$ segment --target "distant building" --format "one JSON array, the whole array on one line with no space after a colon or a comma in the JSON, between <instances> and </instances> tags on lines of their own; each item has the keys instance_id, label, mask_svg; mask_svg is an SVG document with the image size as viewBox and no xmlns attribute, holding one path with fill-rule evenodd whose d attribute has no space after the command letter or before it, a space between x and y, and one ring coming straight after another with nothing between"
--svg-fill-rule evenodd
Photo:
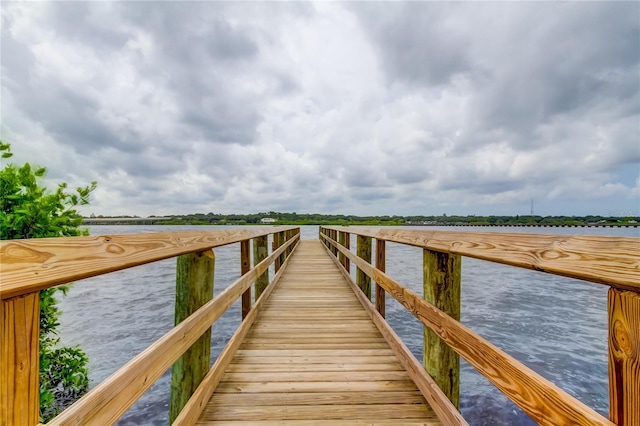
<instances>
[{"instance_id":1,"label":"distant building","mask_svg":"<svg viewBox=\"0 0 640 426\"><path fill-rule=\"evenodd\" d=\"M268 217L260 219L260 222L265 224L276 223L277 221L277 219L272 218Z\"/></svg>"}]
</instances>

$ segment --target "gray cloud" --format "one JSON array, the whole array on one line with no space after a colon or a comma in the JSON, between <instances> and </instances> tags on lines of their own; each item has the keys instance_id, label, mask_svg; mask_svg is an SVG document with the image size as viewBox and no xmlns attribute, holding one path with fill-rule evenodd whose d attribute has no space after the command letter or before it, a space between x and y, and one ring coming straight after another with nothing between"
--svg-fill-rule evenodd
<instances>
[{"instance_id":1,"label":"gray cloud","mask_svg":"<svg viewBox=\"0 0 640 426\"><path fill-rule=\"evenodd\" d=\"M14 142L16 157L50 166L50 176L79 184L98 179L100 186L90 210L100 214L151 214L282 210L376 214L472 213L499 214L527 213L532 196L552 214L605 213L602 206L619 211L637 209L640 192L640 77L640 4L632 2L474 3L413 2L383 3L70 2L6 3L2 17L2 134Z\"/></svg>"}]
</instances>

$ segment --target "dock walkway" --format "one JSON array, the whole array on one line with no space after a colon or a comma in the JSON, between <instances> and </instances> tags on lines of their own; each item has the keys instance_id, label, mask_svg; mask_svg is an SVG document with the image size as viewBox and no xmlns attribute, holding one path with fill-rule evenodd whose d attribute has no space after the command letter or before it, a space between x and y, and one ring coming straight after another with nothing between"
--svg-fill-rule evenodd
<instances>
[{"instance_id":1,"label":"dock walkway","mask_svg":"<svg viewBox=\"0 0 640 426\"><path fill-rule=\"evenodd\" d=\"M236 354L198 421L197 425L243 424L403 424L436 425L440 422L353 293L346 280L318 240L303 240L295 251L284 273Z\"/></svg>"}]
</instances>

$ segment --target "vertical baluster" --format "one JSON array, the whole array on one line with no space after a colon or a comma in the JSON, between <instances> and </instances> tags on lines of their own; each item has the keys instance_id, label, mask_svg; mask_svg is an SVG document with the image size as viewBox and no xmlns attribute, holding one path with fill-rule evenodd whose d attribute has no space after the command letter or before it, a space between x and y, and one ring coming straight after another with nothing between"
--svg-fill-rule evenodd
<instances>
[{"instance_id":1,"label":"vertical baluster","mask_svg":"<svg viewBox=\"0 0 640 426\"><path fill-rule=\"evenodd\" d=\"M371 264L372 248L372 238L358 235L357 238L357 244L356 251L357 256ZM359 268L356 269L356 283L361 290L362 290L369 300L371 300L371 278L367 275Z\"/></svg>"},{"instance_id":2,"label":"vertical baluster","mask_svg":"<svg viewBox=\"0 0 640 426\"><path fill-rule=\"evenodd\" d=\"M246 274L251 269L250 260L250 240L241 241L241 275ZM242 298L242 319L244 320L249 313L251 309L251 286L243 293Z\"/></svg>"},{"instance_id":3,"label":"vertical baluster","mask_svg":"<svg viewBox=\"0 0 640 426\"><path fill-rule=\"evenodd\" d=\"M385 273L386 261L386 246L384 240L376 239L376 268ZM385 292L383 288L376 282L375 298L376 296L376 309L384 319L386 310Z\"/></svg>"}]
</instances>

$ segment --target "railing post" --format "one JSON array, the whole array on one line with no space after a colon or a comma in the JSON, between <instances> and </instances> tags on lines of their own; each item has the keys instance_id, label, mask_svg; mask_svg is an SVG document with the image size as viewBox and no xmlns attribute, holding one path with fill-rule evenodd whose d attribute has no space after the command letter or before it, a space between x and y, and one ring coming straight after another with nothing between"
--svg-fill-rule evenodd
<instances>
[{"instance_id":1,"label":"railing post","mask_svg":"<svg viewBox=\"0 0 640 426\"><path fill-rule=\"evenodd\" d=\"M632 426L640 426L640 294L633 292L610 288L608 294L609 342L609 374L610 420L617 425Z\"/></svg>"},{"instance_id":2,"label":"railing post","mask_svg":"<svg viewBox=\"0 0 640 426\"><path fill-rule=\"evenodd\" d=\"M333 240L337 242L338 240L338 231L336 230L332 230L331 233L332 236L331 237ZM332 246L332 251L334 256L337 257L338 255L338 250L336 246Z\"/></svg>"},{"instance_id":3,"label":"railing post","mask_svg":"<svg viewBox=\"0 0 640 426\"><path fill-rule=\"evenodd\" d=\"M286 242L285 236L285 232L281 231L277 233L278 242L279 240L278 247L279 247L285 244ZM277 262L278 262L280 266L285 262L286 258L286 254L282 253L278 258ZM274 236L275 238L275 233Z\"/></svg>"},{"instance_id":4,"label":"railing post","mask_svg":"<svg viewBox=\"0 0 640 426\"><path fill-rule=\"evenodd\" d=\"M357 256L369 263L371 263L372 247L372 238L359 235L357 237L357 243L356 252ZM356 269L356 283L361 290L362 290L369 300L371 300L371 278L367 275L359 268Z\"/></svg>"},{"instance_id":5,"label":"railing post","mask_svg":"<svg viewBox=\"0 0 640 426\"><path fill-rule=\"evenodd\" d=\"M241 241L241 275L245 274L251 269L250 260L250 240ZM241 309L242 313L242 319L244 320L249 313L251 309L251 286L242 294L242 305Z\"/></svg>"},{"instance_id":6,"label":"railing post","mask_svg":"<svg viewBox=\"0 0 640 426\"><path fill-rule=\"evenodd\" d=\"M275 252L280 246L279 242L278 233L274 233L273 235L272 248L272 252ZM277 273L281 266L280 259L279 257L275 259L274 263L275 273Z\"/></svg>"},{"instance_id":7,"label":"railing post","mask_svg":"<svg viewBox=\"0 0 640 426\"><path fill-rule=\"evenodd\" d=\"M425 249L423 266L424 274L424 299L456 320L460 321L460 292L461 270L461 257L457 255ZM424 367L455 407L459 409L460 361L456 352L447 345L432 331L424 326Z\"/></svg>"},{"instance_id":8,"label":"railing post","mask_svg":"<svg viewBox=\"0 0 640 426\"><path fill-rule=\"evenodd\" d=\"M265 236L257 237L253 239L253 249L254 267L262 261L268 256L268 237L266 234ZM259 277L258 277L255 283L254 296L254 300L257 301L260 296L269 283L269 273L268 269Z\"/></svg>"},{"instance_id":9,"label":"railing post","mask_svg":"<svg viewBox=\"0 0 640 426\"><path fill-rule=\"evenodd\" d=\"M346 232L344 234L344 247L348 250L350 250L350 233ZM350 260L349 258L345 256L344 262L344 266L346 270L350 273Z\"/></svg>"},{"instance_id":10,"label":"railing post","mask_svg":"<svg viewBox=\"0 0 640 426\"><path fill-rule=\"evenodd\" d=\"M346 243L345 242L345 232L339 230L338 235L338 242L341 246L345 247ZM346 256L340 252L338 252L338 256L339 262L342 266L346 268Z\"/></svg>"},{"instance_id":11,"label":"railing post","mask_svg":"<svg viewBox=\"0 0 640 426\"><path fill-rule=\"evenodd\" d=\"M376 268L381 271L385 273L386 257L386 246L384 240L376 239ZM385 297L385 292L383 288L376 282L375 298L376 296L376 309L380 314L385 319L386 306Z\"/></svg>"},{"instance_id":12,"label":"railing post","mask_svg":"<svg viewBox=\"0 0 640 426\"><path fill-rule=\"evenodd\" d=\"M38 424L39 416L39 331L40 297L38 291L21 296L0 301L0 425L25 425L29 426Z\"/></svg>"},{"instance_id":13,"label":"railing post","mask_svg":"<svg viewBox=\"0 0 640 426\"><path fill-rule=\"evenodd\" d=\"M203 305L213 298L215 257L212 250L184 255L177 257L176 281L175 324L179 324ZM173 365L172 369L171 392L169 414L169 424L173 422L209 370L211 342L211 329L208 329Z\"/></svg>"}]
</instances>

